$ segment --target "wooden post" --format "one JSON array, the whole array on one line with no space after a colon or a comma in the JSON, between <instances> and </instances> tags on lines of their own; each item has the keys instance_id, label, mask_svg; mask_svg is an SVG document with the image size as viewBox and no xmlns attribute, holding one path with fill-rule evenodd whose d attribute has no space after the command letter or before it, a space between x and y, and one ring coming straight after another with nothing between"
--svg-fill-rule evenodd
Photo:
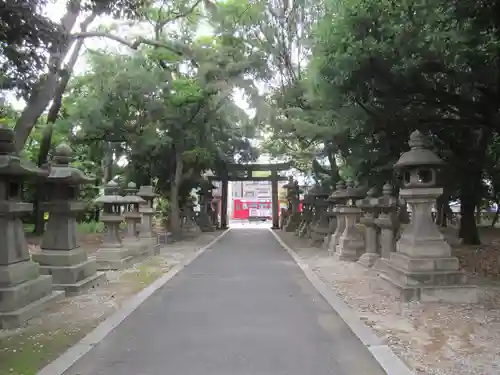
<instances>
[{"instance_id":1,"label":"wooden post","mask_svg":"<svg viewBox=\"0 0 500 375\"><path fill-rule=\"evenodd\" d=\"M272 218L273 222L272 225L272 229L278 229L280 228L279 223L279 210L278 187L278 175L276 169L273 169L271 173L271 177L272 199Z\"/></svg>"},{"instance_id":2,"label":"wooden post","mask_svg":"<svg viewBox=\"0 0 500 375\"><path fill-rule=\"evenodd\" d=\"M222 183L221 200L221 228L223 229L227 229L228 227L227 217L228 205L228 173L226 170L222 176L221 185Z\"/></svg>"}]
</instances>

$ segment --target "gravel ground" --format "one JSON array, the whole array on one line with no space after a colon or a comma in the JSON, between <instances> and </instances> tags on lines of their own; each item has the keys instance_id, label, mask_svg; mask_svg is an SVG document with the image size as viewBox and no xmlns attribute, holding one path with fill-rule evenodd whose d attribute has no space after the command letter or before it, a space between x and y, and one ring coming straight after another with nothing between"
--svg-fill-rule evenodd
<instances>
[{"instance_id":1,"label":"gravel ground","mask_svg":"<svg viewBox=\"0 0 500 375\"><path fill-rule=\"evenodd\" d=\"M309 247L305 241L289 233L278 232L280 236L312 268L325 283L330 285L345 302L356 311L359 316L418 374L441 375L500 375L500 285L480 280L479 286L486 296L480 304L472 305L462 305L439 303L402 303L396 300L386 291L380 287L376 273L352 262L335 261L323 250Z\"/></svg>"}]
</instances>

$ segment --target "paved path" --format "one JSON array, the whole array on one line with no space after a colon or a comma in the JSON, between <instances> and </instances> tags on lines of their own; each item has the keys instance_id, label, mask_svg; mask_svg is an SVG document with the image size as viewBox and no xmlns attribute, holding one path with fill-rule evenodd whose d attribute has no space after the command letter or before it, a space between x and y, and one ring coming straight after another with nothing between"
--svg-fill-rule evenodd
<instances>
[{"instance_id":1,"label":"paved path","mask_svg":"<svg viewBox=\"0 0 500 375\"><path fill-rule=\"evenodd\" d=\"M381 375L385 374L367 350L312 286L290 256L277 242L267 229L233 229L227 235L188 266L142 305L108 336L67 371L64 375Z\"/></svg>"}]
</instances>

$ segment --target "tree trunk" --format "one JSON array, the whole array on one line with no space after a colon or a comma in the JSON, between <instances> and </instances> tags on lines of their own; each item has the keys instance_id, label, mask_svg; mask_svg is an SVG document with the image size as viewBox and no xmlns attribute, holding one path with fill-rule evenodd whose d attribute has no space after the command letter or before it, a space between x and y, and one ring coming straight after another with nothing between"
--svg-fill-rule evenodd
<instances>
[{"instance_id":1,"label":"tree trunk","mask_svg":"<svg viewBox=\"0 0 500 375\"><path fill-rule=\"evenodd\" d=\"M480 245L480 240L476 223L476 208L479 205L481 197L482 169L476 166L474 169L470 168L463 175L460 188L461 190L460 198L461 206L461 215L459 233L459 237L463 239L463 243L467 245Z\"/></svg>"},{"instance_id":2,"label":"tree trunk","mask_svg":"<svg viewBox=\"0 0 500 375\"><path fill-rule=\"evenodd\" d=\"M463 239L463 243L469 245L479 245L481 244L476 224L475 215L475 210L477 201L477 197L471 196L460 196L461 206L461 216L459 233L459 237Z\"/></svg>"},{"instance_id":3,"label":"tree trunk","mask_svg":"<svg viewBox=\"0 0 500 375\"><path fill-rule=\"evenodd\" d=\"M180 240L182 237L180 217L179 196L179 188L182 181L182 173L183 165L182 154L178 151L176 151L176 155L175 170L174 177L171 184L170 201L170 231L174 240Z\"/></svg>"},{"instance_id":4,"label":"tree trunk","mask_svg":"<svg viewBox=\"0 0 500 375\"><path fill-rule=\"evenodd\" d=\"M436 225L437 225L444 228L447 227L448 218L449 210L449 198L444 195L443 195L438 198L437 197L436 206L436 211L437 209L436 218Z\"/></svg>"},{"instance_id":5,"label":"tree trunk","mask_svg":"<svg viewBox=\"0 0 500 375\"><path fill-rule=\"evenodd\" d=\"M83 45L83 39L79 39L76 43L70 58L64 69L55 91L52 103L47 115L47 122L43 130L38 157L37 164L40 168L48 163L48 155L52 145L52 138L54 125L57 120L62 104L63 95L66 89ZM44 193L43 190L43 182L36 187L34 206L33 209L35 221L34 226L34 233L37 235L43 235L45 227L44 213L40 208ZM86 31L89 24L96 18L96 13L93 13L83 21L81 27L81 31Z\"/></svg>"},{"instance_id":6,"label":"tree trunk","mask_svg":"<svg viewBox=\"0 0 500 375\"><path fill-rule=\"evenodd\" d=\"M58 82L62 62L70 50L71 46L69 35L77 20L81 9L79 0L70 0L67 5L66 11L65 15L61 18L60 25L66 36L54 49L50 54L49 63L49 72L39 79L30 96L25 107L15 125L15 141L16 149L18 153L22 150L31 132L37 121L53 98Z\"/></svg>"},{"instance_id":7,"label":"tree trunk","mask_svg":"<svg viewBox=\"0 0 500 375\"><path fill-rule=\"evenodd\" d=\"M475 218L477 226L478 225L482 224L481 223L481 207L478 205L477 204Z\"/></svg>"},{"instance_id":8,"label":"tree trunk","mask_svg":"<svg viewBox=\"0 0 500 375\"><path fill-rule=\"evenodd\" d=\"M113 150L112 146L110 142L106 142L104 146L104 157L102 161L103 179L103 185L107 184L107 183L113 179Z\"/></svg>"}]
</instances>

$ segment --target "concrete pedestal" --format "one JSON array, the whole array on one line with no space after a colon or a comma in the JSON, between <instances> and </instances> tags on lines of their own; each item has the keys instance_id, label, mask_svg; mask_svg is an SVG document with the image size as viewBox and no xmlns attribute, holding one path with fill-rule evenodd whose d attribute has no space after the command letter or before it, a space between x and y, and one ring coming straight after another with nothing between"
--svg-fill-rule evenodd
<instances>
[{"instance_id":1,"label":"concrete pedestal","mask_svg":"<svg viewBox=\"0 0 500 375\"><path fill-rule=\"evenodd\" d=\"M95 257L88 257L86 251L80 248L77 248L69 251L53 250L44 249L40 252L32 255L33 260L40 264L40 273L46 275L52 275L53 279L53 288L57 290L65 290L68 295L76 295L106 283L107 281L105 274L97 272L97 265Z\"/></svg>"},{"instance_id":2,"label":"concrete pedestal","mask_svg":"<svg viewBox=\"0 0 500 375\"><path fill-rule=\"evenodd\" d=\"M24 325L27 321L55 303L64 297L64 291L52 291L52 276L48 275L40 275L39 265L29 260L13 264L0 266L0 328L5 329L13 329Z\"/></svg>"}]
</instances>

